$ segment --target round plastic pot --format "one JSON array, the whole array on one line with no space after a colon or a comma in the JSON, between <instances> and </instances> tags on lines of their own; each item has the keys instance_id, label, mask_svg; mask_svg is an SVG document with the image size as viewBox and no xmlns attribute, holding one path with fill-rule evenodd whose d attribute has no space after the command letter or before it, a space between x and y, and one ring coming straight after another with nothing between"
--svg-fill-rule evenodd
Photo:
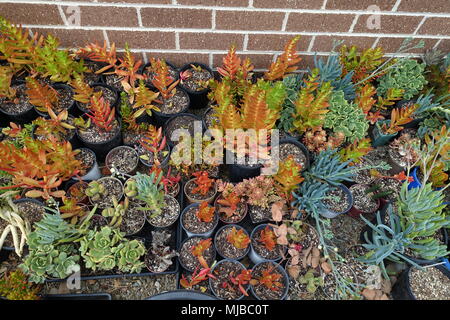
<instances>
[{"instance_id":1,"label":"round plastic pot","mask_svg":"<svg viewBox=\"0 0 450 320\"><path fill-rule=\"evenodd\" d=\"M199 205L199 203L193 203L185 207L181 214L181 218L180 222L183 230L184 230L188 237L192 237L196 236L208 238L211 237L217 227L219 220L218 218L217 218L213 228L210 231L200 234L193 233L187 230L184 225L184 216L191 208L200 206Z\"/></svg>"},{"instance_id":2,"label":"round plastic pot","mask_svg":"<svg viewBox=\"0 0 450 320\"><path fill-rule=\"evenodd\" d=\"M284 268L283 268L279 265L272 262L272 263L277 269L277 271L283 275L283 279L282 279L285 285L285 289L284 289L282 297L281 296L280 300L285 300L287 296L289 289L289 277ZM258 300L263 300L258 296L257 296L254 290L252 285L250 285L250 290L253 296ZM254 270L260 263L257 263L252 269Z\"/></svg>"},{"instance_id":3,"label":"round plastic pot","mask_svg":"<svg viewBox=\"0 0 450 320\"><path fill-rule=\"evenodd\" d=\"M328 218L335 218L340 215L349 212L353 205L353 197L351 193L348 188L344 185L340 184L335 187L341 188L344 191L347 196L349 200L349 204L345 210L341 212L334 212L326 208L319 209L319 212L323 217Z\"/></svg>"},{"instance_id":4,"label":"round plastic pot","mask_svg":"<svg viewBox=\"0 0 450 320\"><path fill-rule=\"evenodd\" d=\"M311 161L310 154L308 150L305 145L300 142L296 139L292 137L289 137L282 139L279 141L279 145L286 144L292 144L296 146L301 149L304 154L306 158L306 162L304 167L302 167L302 171L309 169Z\"/></svg>"},{"instance_id":5,"label":"round plastic pot","mask_svg":"<svg viewBox=\"0 0 450 320\"><path fill-rule=\"evenodd\" d=\"M171 148L168 144L167 146L168 150L168 154L167 155L160 164L159 167L164 169L165 168L167 167L170 159L171 152ZM150 169L151 167L152 169L153 165L154 164L150 165L143 159L139 157L139 162L144 166Z\"/></svg>"},{"instance_id":6,"label":"round plastic pot","mask_svg":"<svg viewBox=\"0 0 450 320\"><path fill-rule=\"evenodd\" d=\"M171 198L175 200L179 205L177 220L176 218L171 224L164 226L158 226L151 223L148 215L146 215L146 219L149 224L156 229L158 229L163 230L171 227L178 221L181 209L181 206L177 199L169 195L165 195L164 198Z\"/></svg>"},{"instance_id":7,"label":"round plastic pot","mask_svg":"<svg viewBox=\"0 0 450 320\"><path fill-rule=\"evenodd\" d=\"M159 294L145 299L146 300L218 300L216 297L203 293L191 290L174 290L176 291L171 291Z\"/></svg>"},{"instance_id":8,"label":"round plastic pot","mask_svg":"<svg viewBox=\"0 0 450 320\"><path fill-rule=\"evenodd\" d=\"M372 145L373 147L377 147L385 145L391 141L392 139L396 137L398 133L392 134L384 134L381 130L381 125L385 123L389 124L390 120L386 120L382 121L378 121L373 128L371 136L372 140Z\"/></svg>"},{"instance_id":9,"label":"round plastic pot","mask_svg":"<svg viewBox=\"0 0 450 320\"><path fill-rule=\"evenodd\" d=\"M114 103L113 101L110 105L111 108L115 108L117 113L117 109L119 102L119 96L118 91L114 88L104 83L99 82L97 83L93 83L91 86L92 88L97 87L103 87L108 89L114 92L115 98ZM75 112L76 115L84 114L89 112L89 110L83 108L79 102L77 101L75 101L76 106L78 110L78 111Z\"/></svg>"},{"instance_id":10,"label":"round plastic pot","mask_svg":"<svg viewBox=\"0 0 450 320\"><path fill-rule=\"evenodd\" d=\"M406 257L417 264L423 266L434 264L440 262L440 258L432 259L434 260L429 260L418 258L412 257L408 255L405 254L405 258ZM443 242L444 244L448 244L448 233L446 228L441 228L440 230L443 238Z\"/></svg>"},{"instance_id":11,"label":"round plastic pot","mask_svg":"<svg viewBox=\"0 0 450 320\"><path fill-rule=\"evenodd\" d=\"M420 188L422 185L418 177L418 173L419 167L414 167L412 171L411 172L411 178L412 176L414 180L409 183L408 186L408 190L412 189L413 188Z\"/></svg>"},{"instance_id":12,"label":"round plastic pot","mask_svg":"<svg viewBox=\"0 0 450 320\"><path fill-rule=\"evenodd\" d=\"M227 262L229 262L240 265L242 268L242 270L246 270L246 268L243 264L238 261L229 259L225 259L216 263L214 267L212 268L211 273L213 273L215 269L216 268L221 264ZM222 298L217 295L217 294L214 290L212 284L212 280L213 279L209 278L209 286L210 290L218 299L223 300ZM241 294L241 296L234 300L241 300L245 297L244 294ZM247 288L251 285L249 284L248 284L244 286Z\"/></svg>"},{"instance_id":13,"label":"round plastic pot","mask_svg":"<svg viewBox=\"0 0 450 320\"><path fill-rule=\"evenodd\" d=\"M68 140L67 140L71 145L73 150L74 149L80 148L82 143L81 142L79 139L75 129L74 129L72 137ZM34 126L32 130L31 135L32 139L36 139L35 132L36 128L38 127Z\"/></svg>"},{"instance_id":14,"label":"round plastic pot","mask_svg":"<svg viewBox=\"0 0 450 320\"><path fill-rule=\"evenodd\" d=\"M108 176L98 179L98 182L101 182L103 180L110 179L117 180L115 181L119 182L122 187L122 192L120 196L119 196L117 200L119 203L124 194L123 183L118 179L114 177ZM95 204L92 200L90 196L89 199L89 200L92 206L95 206ZM104 209L106 207L99 207L101 206L97 207L100 209Z\"/></svg>"},{"instance_id":15,"label":"round plastic pot","mask_svg":"<svg viewBox=\"0 0 450 320\"><path fill-rule=\"evenodd\" d=\"M135 172L139 163L139 159L140 159L136 151L132 148L128 146L118 146L109 151L105 159L105 164L109 170L110 172L112 168L110 165L111 165L111 159L114 154L114 152L116 152L121 149L126 149L131 151L135 153L136 155L136 160L133 166L133 169L127 172L119 172L122 174L126 174L133 175Z\"/></svg>"},{"instance_id":16,"label":"round plastic pot","mask_svg":"<svg viewBox=\"0 0 450 320\"><path fill-rule=\"evenodd\" d=\"M206 122L206 116L212 109L212 107L208 107L204 112L202 115L202 123L205 130L208 130L209 129Z\"/></svg>"},{"instance_id":17,"label":"round plastic pot","mask_svg":"<svg viewBox=\"0 0 450 320\"><path fill-rule=\"evenodd\" d=\"M397 161L392 158L391 153L390 151L386 152L388 153L387 161L391 168L389 171L390 175L394 175L406 170L406 167L400 165ZM389 146L388 148L390 148Z\"/></svg>"},{"instance_id":18,"label":"round plastic pot","mask_svg":"<svg viewBox=\"0 0 450 320\"><path fill-rule=\"evenodd\" d=\"M31 108L21 113L15 114L6 112L6 111L1 108L0 109L0 114L7 116L9 120L8 123L10 122L14 122L17 124L24 124L29 123L39 117L39 115L36 111L34 107L31 107ZM11 85L12 86L23 84L26 82L22 81L13 81Z\"/></svg>"},{"instance_id":19,"label":"round plastic pot","mask_svg":"<svg viewBox=\"0 0 450 320\"><path fill-rule=\"evenodd\" d=\"M116 119L119 123L119 129L116 135L114 136L109 140L104 142L98 143L94 143L85 141L79 134L78 129L77 131L77 135L79 139L83 144L86 147L90 149L96 154L97 160L103 161L110 150L118 146L122 145L122 123L120 119Z\"/></svg>"},{"instance_id":20,"label":"round plastic pot","mask_svg":"<svg viewBox=\"0 0 450 320\"><path fill-rule=\"evenodd\" d=\"M205 108L208 104L209 100L207 96L209 91L209 89L204 89L200 91L193 91L187 88L180 83L180 85L189 95L191 103L191 108L194 109L200 109ZM195 62L192 62L187 64L180 68L180 73L191 68L191 65L198 66L199 66L203 69L208 71L214 78L214 74L213 72L209 67L204 64Z\"/></svg>"},{"instance_id":21,"label":"round plastic pot","mask_svg":"<svg viewBox=\"0 0 450 320\"><path fill-rule=\"evenodd\" d=\"M183 87L177 86L176 89L177 90L185 92L188 99L188 103L186 107L181 111L177 113L172 114L168 114L156 111L152 111L152 115L151 120L157 127L161 127L170 119L177 115L182 114L187 112L191 104L190 97L189 95Z\"/></svg>"},{"instance_id":22,"label":"round plastic pot","mask_svg":"<svg viewBox=\"0 0 450 320\"><path fill-rule=\"evenodd\" d=\"M87 182L81 181L68 181L66 185L66 189L67 195L69 195L71 194L70 190L75 187L76 187L77 184L85 184L87 187ZM79 201L78 199L78 203L83 204L89 204L89 200L87 195L84 195Z\"/></svg>"},{"instance_id":23,"label":"round plastic pot","mask_svg":"<svg viewBox=\"0 0 450 320\"><path fill-rule=\"evenodd\" d=\"M193 272L195 271L188 268L182 263L181 259L178 259L180 264L183 269L189 272ZM194 237L189 237L182 241L182 242L179 248L180 248L180 252L182 247L183 249L184 244L190 239ZM211 260L215 261L216 259L216 255L217 253L215 247L213 249L213 259ZM193 236L196 238L200 238L203 240L208 239L208 237L203 237Z\"/></svg>"},{"instance_id":24,"label":"round plastic pot","mask_svg":"<svg viewBox=\"0 0 450 320\"><path fill-rule=\"evenodd\" d=\"M220 216L219 214L219 217L220 221L225 224L235 224L239 223L245 218L248 213L248 206L247 202L243 202L243 203L245 206L245 211L240 220L232 222L228 222L223 220ZM221 200L221 195L220 195L215 199L214 204L214 206L215 208L219 206L218 201L220 198Z\"/></svg>"},{"instance_id":25,"label":"round plastic pot","mask_svg":"<svg viewBox=\"0 0 450 320\"><path fill-rule=\"evenodd\" d=\"M246 235L248 236L248 234L246 230L242 226L235 224L228 224L219 228L215 234L214 241L214 245L218 254L223 258L227 260L238 261L239 261L245 258L248 254L250 250L250 246L249 244L243 255L234 259L229 257L227 257L222 253L219 250L217 244L217 238L220 233L221 232L225 229L230 229L234 227L235 228L239 231L239 230L243 230Z\"/></svg>"},{"instance_id":26,"label":"round plastic pot","mask_svg":"<svg viewBox=\"0 0 450 320\"><path fill-rule=\"evenodd\" d=\"M362 213L363 214L374 214L380 207L381 203L380 199L377 199L377 205L376 209L369 212L365 212L360 210L355 207L354 202L349 212L348 211L348 215L356 219L359 219ZM351 193L350 189L349 190Z\"/></svg>"},{"instance_id":27,"label":"round plastic pot","mask_svg":"<svg viewBox=\"0 0 450 320\"><path fill-rule=\"evenodd\" d=\"M193 181L197 178L192 178L194 179L191 179L184 184L184 193L187 199L190 204L194 203L198 203L199 204L202 202L206 201L209 203L213 203L213 201L217 193L217 185L218 184L214 183L214 188L215 190L214 195L206 199L198 200L191 197L187 194L186 190L187 185L191 183L196 183Z\"/></svg>"},{"instance_id":28,"label":"round plastic pot","mask_svg":"<svg viewBox=\"0 0 450 320\"><path fill-rule=\"evenodd\" d=\"M359 239L360 239L360 243L368 243L365 239L365 234L367 234L368 239L371 240L373 231L368 225L365 225L361 231ZM380 215L381 221L384 221L386 214L386 209L387 211L389 205L391 205L389 200L388 202L382 203L381 202L381 206ZM378 225L376 214L370 222L376 226L377 225Z\"/></svg>"},{"instance_id":29,"label":"round plastic pot","mask_svg":"<svg viewBox=\"0 0 450 320\"><path fill-rule=\"evenodd\" d=\"M417 300L417 299L411 289L410 281L410 277L411 265L407 269L402 272L392 289L392 295L395 300ZM450 278L450 271L445 267L441 265L437 265L432 268L436 268L449 278Z\"/></svg>"},{"instance_id":30,"label":"round plastic pot","mask_svg":"<svg viewBox=\"0 0 450 320\"><path fill-rule=\"evenodd\" d=\"M178 117L185 116L193 118L194 121L199 121L200 123L202 122L200 118L197 116L193 114L189 113L179 113L169 118L164 124L163 128L164 128L163 132L165 137L166 137L168 145L171 147L173 147L176 143L173 142L175 141L172 141L170 136L167 134L167 130L166 129L169 123ZM202 124L202 134L204 130L203 125Z\"/></svg>"},{"instance_id":31,"label":"round plastic pot","mask_svg":"<svg viewBox=\"0 0 450 320\"><path fill-rule=\"evenodd\" d=\"M85 175L81 176L81 179L85 181L90 181L100 179L102 175L98 165L97 157L95 153L95 152L88 148L79 148L89 152L94 155L95 159L94 164L87 172ZM72 178L72 180L79 180L76 178Z\"/></svg>"},{"instance_id":32,"label":"round plastic pot","mask_svg":"<svg viewBox=\"0 0 450 320\"><path fill-rule=\"evenodd\" d=\"M254 264L257 264L265 262L277 262L277 261L281 260L282 256L280 254L280 257L275 259L266 259L261 256L255 251L251 241L250 246L250 250L248 254L249 257ZM265 228L269 224L261 224L257 226L256 226L251 233L250 238L250 239L254 239L255 233ZM286 249L288 248L284 247L284 251L288 250Z\"/></svg>"},{"instance_id":33,"label":"round plastic pot","mask_svg":"<svg viewBox=\"0 0 450 320\"><path fill-rule=\"evenodd\" d=\"M234 155L230 150L225 149L225 153L226 159L225 163L227 164L229 176L231 182L235 183L243 181L244 179L248 179L259 176L261 172L262 165L260 164L254 166L250 166L236 163L232 163L228 164L228 159L232 159L236 160Z\"/></svg>"},{"instance_id":34,"label":"round plastic pot","mask_svg":"<svg viewBox=\"0 0 450 320\"><path fill-rule=\"evenodd\" d=\"M72 96L73 94L73 89L69 85L62 83L56 83L50 86L55 89L66 89L72 92ZM72 103L71 104L67 109L68 113L72 115L78 115L78 111L76 105L75 100L72 99ZM34 107L37 114L42 117L48 119L49 117L48 113L39 111L36 107Z\"/></svg>"},{"instance_id":35,"label":"round plastic pot","mask_svg":"<svg viewBox=\"0 0 450 320\"><path fill-rule=\"evenodd\" d=\"M170 66L170 67L176 71L175 81L179 79L179 74L178 69L175 65L168 61L165 61L166 65ZM151 66L151 62L148 62L141 67L139 71L140 74L144 74L145 69ZM151 82L148 82L148 84L151 84Z\"/></svg>"}]
</instances>

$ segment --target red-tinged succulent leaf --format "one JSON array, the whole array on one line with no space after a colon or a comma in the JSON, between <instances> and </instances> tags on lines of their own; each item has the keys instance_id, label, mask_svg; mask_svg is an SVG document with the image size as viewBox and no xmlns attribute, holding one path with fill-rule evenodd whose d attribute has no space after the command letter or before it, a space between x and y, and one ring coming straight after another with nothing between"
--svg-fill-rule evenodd
<instances>
[{"instance_id":1,"label":"red-tinged succulent leaf","mask_svg":"<svg viewBox=\"0 0 450 320\"><path fill-rule=\"evenodd\" d=\"M277 238L275 232L268 226L265 227L265 228L260 231L260 242L263 243L267 250L271 251L274 250L277 242Z\"/></svg>"},{"instance_id":2,"label":"red-tinged succulent leaf","mask_svg":"<svg viewBox=\"0 0 450 320\"><path fill-rule=\"evenodd\" d=\"M200 222L203 222L208 223L214 220L214 213L215 211L213 207L209 206L209 204L207 201L203 201L199 206L198 211L197 209L196 215Z\"/></svg>"},{"instance_id":3,"label":"red-tinged succulent leaf","mask_svg":"<svg viewBox=\"0 0 450 320\"><path fill-rule=\"evenodd\" d=\"M271 81L283 78L287 73L292 73L299 68L295 65L299 63L301 59L297 53L297 48L296 50L297 43L300 39L300 36L296 36L287 43L285 47L284 52L279 56L275 62L273 62L269 68L268 72L265 73L264 78Z\"/></svg>"},{"instance_id":4,"label":"red-tinged succulent leaf","mask_svg":"<svg viewBox=\"0 0 450 320\"><path fill-rule=\"evenodd\" d=\"M242 228L238 230L234 227L232 227L231 231L228 235L227 238L227 242L233 245L235 248L240 249L246 249L249 245L251 241L249 237Z\"/></svg>"}]
</instances>

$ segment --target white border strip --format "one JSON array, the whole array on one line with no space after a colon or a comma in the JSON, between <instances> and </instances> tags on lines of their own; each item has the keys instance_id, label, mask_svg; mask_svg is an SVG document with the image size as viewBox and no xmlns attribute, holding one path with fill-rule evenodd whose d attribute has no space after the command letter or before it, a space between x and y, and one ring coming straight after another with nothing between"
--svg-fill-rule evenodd
<instances>
[{"instance_id":1,"label":"white border strip","mask_svg":"<svg viewBox=\"0 0 450 320\"><path fill-rule=\"evenodd\" d=\"M135 3L112 3L67 1L35 0L0 0L0 3L25 4L42 4L51 5L74 6L87 6L104 7L151 8L184 9L210 10L227 11L238 11L279 12L308 13L325 14L351 14L372 15L374 11L356 10L340 10L318 9L301 9L279 8L265 8L243 7L229 7L196 5L180 5L175 3L169 4L157 4ZM450 17L450 13L409 12L385 11L381 11L376 13L382 15L416 16L439 17Z\"/></svg>"}]
</instances>

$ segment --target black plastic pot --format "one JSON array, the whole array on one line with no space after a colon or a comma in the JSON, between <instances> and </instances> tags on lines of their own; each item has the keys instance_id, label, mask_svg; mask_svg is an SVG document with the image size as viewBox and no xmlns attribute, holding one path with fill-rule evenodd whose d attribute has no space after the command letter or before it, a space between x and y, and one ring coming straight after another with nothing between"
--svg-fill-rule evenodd
<instances>
[{"instance_id":1,"label":"black plastic pot","mask_svg":"<svg viewBox=\"0 0 450 320\"><path fill-rule=\"evenodd\" d=\"M56 83L50 86L55 89L67 89L72 92L72 98L73 96L73 88L68 85L64 83ZM76 104L75 100L72 99L72 102L69 108L67 108L69 114L74 115L78 115ZM37 114L42 117L48 119L49 117L48 113L39 111L36 107L34 107Z\"/></svg>"},{"instance_id":2,"label":"black plastic pot","mask_svg":"<svg viewBox=\"0 0 450 320\"><path fill-rule=\"evenodd\" d=\"M76 129L73 129L73 133L72 137L68 140L67 140L71 145L73 150L81 147L82 144L77 134L76 133ZM35 132L35 131L37 127L35 125L32 130L31 135L32 139L36 139Z\"/></svg>"},{"instance_id":3,"label":"black plastic pot","mask_svg":"<svg viewBox=\"0 0 450 320\"><path fill-rule=\"evenodd\" d=\"M230 179L231 182L236 183L243 181L244 179L248 179L259 176L261 173L262 164L258 164L254 166L245 165L236 163L229 163L228 158L231 162L233 159L237 161L237 156L230 151L226 149L224 154L226 158L225 162L227 166Z\"/></svg>"},{"instance_id":4,"label":"black plastic pot","mask_svg":"<svg viewBox=\"0 0 450 320\"><path fill-rule=\"evenodd\" d=\"M132 170L128 172L119 172L122 174L134 175L134 173L135 173L139 163L139 159L140 159L135 149L127 146L119 146L110 150L107 155L105 159L105 164L107 168L111 171L110 162L111 157L114 156L114 152L116 152L121 149L125 149L129 150L134 153L135 153L136 157L137 157L134 165Z\"/></svg>"},{"instance_id":5,"label":"black plastic pot","mask_svg":"<svg viewBox=\"0 0 450 320\"><path fill-rule=\"evenodd\" d=\"M208 104L209 100L207 96L209 91L209 89L204 89L200 91L193 91L187 88L180 83L180 85L189 95L191 103L191 108L194 109L200 109L205 108ZM214 78L214 74L212 70L207 66L205 64L194 62L187 64L180 68L180 73L185 71L191 68L191 65L198 66L199 66L203 69L209 71L212 76L212 78Z\"/></svg>"},{"instance_id":6,"label":"black plastic pot","mask_svg":"<svg viewBox=\"0 0 450 320\"><path fill-rule=\"evenodd\" d=\"M171 291L159 294L145 299L146 300L218 300L216 297L203 293L191 290L174 290L176 291Z\"/></svg>"},{"instance_id":7,"label":"black plastic pot","mask_svg":"<svg viewBox=\"0 0 450 320\"><path fill-rule=\"evenodd\" d=\"M292 144L296 146L301 149L304 154L306 158L306 162L304 167L302 167L302 171L306 170L310 168L311 160L310 154L308 150L305 145L300 142L296 139L291 136L288 137L283 139L282 138L279 142L279 145L286 144Z\"/></svg>"},{"instance_id":8,"label":"black plastic pot","mask_svg":"<svg viewBox=\"0 0 450 320\"><path fill-rule=\"evenodd\" d=\"M117 107L119 103L119 96L118 91L114 88L104 83L99 82L91 85L91 87L103 87L108 89L114 92L115 96L115 101L110 104L111 109L112 108L115 108L117 112ZM74 111L75 115L77 115L84 114L89 112L89 110L82 107L81 103L80 103L77 101L75 101L76 106L78 110L79 111Z\"/></svg>"},{"instance_id":9,"label":"black plastic pot","mask_svg":"<svg viewBox=\"0 0 450 320\"><path fill-rule=\"evenodd\" d=\"M385 145L389 143L390 141L396 137L398 133L392 134L384 134L381 129L381 124L385 123L389 124L390 120L384 120L382 121L378 121L373 127L373 128L370 133L371 133L372 145L373 147L377 147Z\"/></svg>"},{"instance_id":10,"label":"black plastic pot","mask_svg":"<svg viewBox=\"0 0 450 320\"><path fill-rule=\"evenodd\" d=\"M38 114L33 106L30 109L25 111L21 113L15 114L9 113L4 110L0 107L0 114L2 114L8 118L8 122L14 122L17 124L25 124L30 122L37 118L38 118L39 114ZM11 83L11 86L21 85L26 83L23 81L15 81Z\"/></svg>"},{"instance_id":11,"label":"black plastic pot","mask_svg":"<svg viewBox=\"0 0 450 320\"><path fill-rule=\"evenodd\" d=\"M112 300L111 295L107 293L93 293L89 294L52 294L42 296L43 300Z\"/></svg>"},{"instance_id":12,"label":"black plastic pot","mask_svg":"<svg viewBox=\"0 0 450 320\"><path fill-rule=\"evenodd\" d=\"M160 112L156 111L152 111L152 121L157 127L161 127L170 119L176 116L181 114L186 113L190 106L191 105L190 96L186 91L186 90L178 85L175 89L186 93L186 97L188 98L188 105L181 112L173 114L167 114Z\"/></svg>"},{"instance_id":13,"label":"black plastic pot","mask_svg":"<svg viewBox=\"0 0 450 320\"><path fill-rule=\"evenodd\" d=\"M193 114L189 113L180 113L168 119L165 123L163 127L164 128L163 133L167 140L167 142L172 148L175 144L174 141L172 141L170 136L168 135L167 128L168 124L172 121L178 117L182 117L187 116L185 117L190 117L195 121L199 121L201 124L201 119L197 116ZM202 124L202 134L204 130L203 125Z\"/></svg>"},{"instance_id":14,"label":"black plastic pot","mask_svg":"<svg viewBox=\"0 0 450 320\"><path fill-rule=\"evenodd\" d=\"M179 79L179 74L178 69L175 65L170 62L165 60L165 63L169 66L176 71L175 81ZM151 66L151 62L148 62L141 67L139 71L140 74L144 74L144 70L148 67ZM152 83L151 82L147 82L148 85L152 85Z\"/></svg>"},{"instance_id":15,"label":"black plastic pot","mask_svg":"<svg viewBox=\"0 0 450 320\"><path fill-rule=\"evenodd\" d=\"M119 123L119 129L116 135L108 141L99 143L93 143L85 141L79 134L78 129L77 130L77 135L79 139L85 147L92 150L96 155L98 161L103 161L110 150L118 146L122 145L122 124L121 119L117 118L116 118Z\"/></svg>"},{"instance_id":16,"label":"black plastic pot","mask_svg":"<svg viewBox=\"0 0 450 320\"><path fill-rule=\"evenodd\" d=\"M408 266L406 270L404 270L397 280L392 290L392 295L395 300L417 300L414 294L411 289L409 278L410 271L412 266ZM433 267L436 268L449 278L450 278L450 271L444 265L438 265Z\"/></svg>"},{"instance_id":17,"label":"black plastic pot","mask_svg":"<svg viewBox=\"0 0 450 320\"><path fill-rule=\"evenodd\" d=\"M280 265L273 262L268 262L271 263L275 266L276 264L276 267L279 273L281 273L283 276L283 281L285 285L285 289L281 298L279 299L281 300L285 300L287 296L289 289L289 277L284 268L280 266ZM252 294L257 300L261 300L261 298L257 296L255 292L254 293L253 285L250 285L250 290ZM257 266L261 264L261 263L257 263L252 269L254 270ZM266 263L267 262L262 262L262 263Z\"/></svg>"},{"instance_id":18,"label":"black plastic pot","mask_svg":"<svg viewBox=\"0 0 450 320\"><path fill-rule=\"evenodd\" d=\"M335 187L342 189L347 196L347 197L349 204L345 210L341 212L334 212L327 208L323 208L319 209L319 214L320 214L326 218L335 218L340 215L344 214L350 211L353 206L353 198L352 194L348 188L344 185L340 184Z\"/></svg>"}]
</instances>

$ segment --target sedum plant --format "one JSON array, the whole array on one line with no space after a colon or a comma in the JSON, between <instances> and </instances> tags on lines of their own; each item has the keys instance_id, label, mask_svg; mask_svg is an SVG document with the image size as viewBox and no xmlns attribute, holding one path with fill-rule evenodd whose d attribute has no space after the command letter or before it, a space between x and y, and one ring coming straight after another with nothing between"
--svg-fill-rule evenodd
<instances>
[{"instance_id":1,"label":"sedum plant","mask_svg":"<svg viewBox=\"0 0 450 320\"><path fill-rule=\"evenodd\" d=\"M364 138L367 132L369 125L362 110L358 106L353 103L350 103L345 99L343 91L336 91L331 94L329 101L329 111L325 114L324 128L328 128L333 130L333 132L342 132L345 136L347 141L350 142Z\"/></svg>"},{"instance_id":2,"label":"sedum plant","mask_svg":"<svg viewBox=\"0 0 450 320\"><path fill-rule=\"evenodd\" d=\"M411 99L421 91L427 82L424 76L425 64L418 63L416 60L410 59L402 59L384 75L379 80L379 84L377 90L378 95L382 96L386 96L388 89L400 89L404 91L403 97L406 99Z\"/></svg>"},{"instance_id":3,"label":"sedum plant","mask_svg":"<svg viewBox=\"0 0 450 320\"><path fill-rule=\"evenodd\" d=\"M0 278L0 296L2 296L9 300L39 300L38 292L41 289L28 281L28 277L19 269L18 269L8 274L4 274L2 278Z\"/></svg>"},{"instance_id":4,"label":"sedum plant","mask_svg":"<svg viewBox=\"0 0 450 320\"><path fill-rule=\"evenodd\" d=\"M139 173L135 176L136 186L137 192L136 199L143 201L145 203L145 207L138 208L141 210L147 211L151 211L150 219L151 218L155 217L162 213L162 209L164 205L164 192L163 185L159 182L161 181L162 173L157 176L154 172L149 175Z\"/></svg>"},{"instance_id":5,"label":"sedum plant","mask_svg":"<svg viewBox=\"0 0 450 320\"><path fill-rule=\"evenodd\" d=\"M102 216L109 218L111 218L110 223L109 221L109 226L113 228L117 228L121 225L123 217L124 216L129 205L129 199L126 197L124 201L119 203L115 197L115 195L112 200L113 200L113 207L107 208L102 210Z\"/></svg>"}]
</instances>

